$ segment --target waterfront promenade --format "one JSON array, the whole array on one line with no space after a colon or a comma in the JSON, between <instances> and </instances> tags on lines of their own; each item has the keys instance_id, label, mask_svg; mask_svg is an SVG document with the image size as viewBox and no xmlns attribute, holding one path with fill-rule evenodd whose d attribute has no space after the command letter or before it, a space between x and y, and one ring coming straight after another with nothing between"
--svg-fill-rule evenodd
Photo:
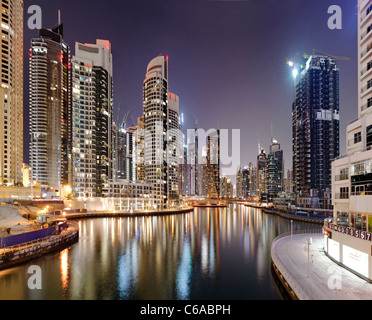
<instances>
[{"instance_id":1,"label":"waterfront promenade","mask_svg":"<svg viewBox=\"0 0 372 320\"><path fill-rule=\"evenodd\" d=\"M340 266L327 257L324 251L323 238L323 234L319 233L308 233L304 231L306 233L294 234L285 234L278 237L272 243L271 253L274 270L277 269L294 293L296 298L300 300L372 300L372 284L362 279L353 273ZM308 254L308 246L307 242L310 237L312 238L312 243Z\"/></svg>"},{"instance_id":2,"label":"waterfront promenade","mask_svg":"<svg viewBox=\"0 0 372 320\"><path fill-rule=\"evenodd\" d=\"M194 208L190 206L190 207L171 209L166 209L158 211L145 210L139 211L132 211L134 212L126 211L113 210L103 211L91 211L79 213L68 213L68 210L66 210L64 215L60 216L68 220L75 219L95 218L114 217L129 217L156 216L160 216L176 214L182 214L194 211Z\"/></svg>"}]
</instances>

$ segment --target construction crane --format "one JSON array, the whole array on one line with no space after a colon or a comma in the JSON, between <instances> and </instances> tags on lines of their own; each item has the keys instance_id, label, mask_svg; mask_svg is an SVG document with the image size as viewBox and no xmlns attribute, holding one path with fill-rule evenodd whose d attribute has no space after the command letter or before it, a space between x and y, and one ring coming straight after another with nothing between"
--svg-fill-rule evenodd
<instances>
[{"instance_id":1,"label":"construction crane","mask_svg":"<svg viewBox=\"0 0 372 320\"><path fill-rule=\"evenodd\" d=\"M321 51L314 49L313 48L313 52L312 55L310 55L305 53L304 52L303 57L308 59L309 58L313 55L324 56L324 57L328 57L332 58L336 60L350 60L350 58L348 57L337 56L331 55ZM316 54L316 52L320 53L321 54Z\"/></svg>"},{"instance_id":2,"label":"construction crane","mask_svg":"<svg viewBox=\"0 0 372 320\"><path fill-rule=\"evenodd\" d=\"M122 124L124 127L124 129L126 129L126 125L128 116L129 115L129 111L127 111L127 112L124 116L122 123Z\"/></svg>"}]
</instances>

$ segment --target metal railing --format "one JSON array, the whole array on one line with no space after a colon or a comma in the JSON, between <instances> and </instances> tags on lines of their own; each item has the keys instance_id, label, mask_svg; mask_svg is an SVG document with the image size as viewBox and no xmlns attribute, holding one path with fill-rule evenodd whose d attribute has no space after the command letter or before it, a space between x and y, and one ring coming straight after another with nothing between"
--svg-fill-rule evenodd
<instances>
[{"instance_id":1,"label":"metal railing","mask_svg":"<svg viewBox=\"0 0 372 320\"><path fill-rule=\"evenodd\" d=\"M364 195L362 196L368 195L372 195L372 191L353 191L355 192L351 192L351 196L355 196Z\"/></svg>"},{"instance_id":2,"label":"metal railing","mask_svg":"<svg viewBox=\"0 0 372 320\"><path fill-rule=\"evenodd\" d=\"M341 175L336 175L335 177L335 181L349 180L347 179L349 179L349 175L347 174L339 174Z\"/></svg>"},{"instance_id":3,"label":"metal railing","mask_svg":"<svg viewBox=\"0 0 372 320\"><path fill-rule=\"evenodd\" d=\"M52 239L50 238L54 236L52 235L48 236L34 240L27 242L15 245L2 248L0 248L0 259L5 253L10 252L12 252L24 249L24 250L32 247L39 243L41 243L47 240ZM72 230L62 231L60 235L63 233L63 236L67 236L75 232L77 232L76 231L78 227L74 226L70 226L74 228Z\"/></svg>"},{"instance_id":4,"label":"metal railing","mask_svg":"<svg viewBox=\"0 0 372 320\"><path fill-rule=\"evenodd\" d=\"M349 193L347 192L344 192L340 193L335 193L335 199L339 200L342 199L349 199Z\"/></svg>"}]
</instances>

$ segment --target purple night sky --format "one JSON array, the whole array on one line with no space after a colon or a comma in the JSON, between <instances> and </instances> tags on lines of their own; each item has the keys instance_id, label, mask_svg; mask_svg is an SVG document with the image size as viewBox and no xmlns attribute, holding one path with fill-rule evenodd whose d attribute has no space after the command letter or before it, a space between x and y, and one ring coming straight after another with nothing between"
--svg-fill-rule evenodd
<instances>
[{"instance_id":1,"label":"purple night sky","mask_svg":"<svg viewBox=\"0 0 372 320\"><path fill-rule=\"evenodd\" d=\"M114 64L114 120L121 121L128 110L135 121L142 113L142 85L148 62L161 53L169 56L169 90L180 96L180 112L184 114L185 128L193 128L194 117L198 119L198 125L202 128L241 129L241 166L247 165L251 162L256 163L258 141L268 150L271 137L271 123L273 128L273 134L284 150L286 170L292 166L292 138L291 107L293 100L293 78L284 58L292 59L297 55L299 60L303 53L310 53L315 49L337 56L348 56L350 61L337 61L340 72L340 132L341 154L345 153L346 125L357 117L357 31L356 0L208 0L59 0L25 1L24 53L25 61L25 161L28 162L28 52L31 37L37 37L37 30L28 30L27 25L27 10L30 5L39 5L42 9L43 27L49 28L57 24L57 9L61 10L65 41L69 44L73 55L75 41L93 43L97 38L111 41ZM330 5L338 5L342 8L343 30L330 30L327 26L329 15L327 11Z\"/></svg>"}]
</instances>

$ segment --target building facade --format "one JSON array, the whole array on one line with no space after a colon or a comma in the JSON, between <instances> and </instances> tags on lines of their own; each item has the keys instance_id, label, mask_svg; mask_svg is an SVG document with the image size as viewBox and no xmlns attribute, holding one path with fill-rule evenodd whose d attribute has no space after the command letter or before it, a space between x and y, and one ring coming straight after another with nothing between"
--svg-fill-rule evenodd
<instances>
[{"instance_id":1,"label":"building facade","mask_svg":"<svg viewBox=\"0 0 372 320\"><path fill-rule=\"evenodd\" d=\"M182 145L180 143L180 128L179 105L179 98L175 93L168 92L167 129L167 161L168 193L167 198L168 196L169 201L177 201L179 198L179 169L180 171L179 165Z\"/></svg>"},{"instance_id":2,"label":"building facade","mask_svg":"<svg viewBox=\"0 0 372 320\"><path fill-rule=\"evenodd\" d=\"M269 200L270 200L278 196L278 194L284 191L284 169L283 150L280 149L280 144L273 138L270 147L270 152L268 156L267 178L268 180L267 185L267 189Z\"/></svg>"},{"instance_id":3,"label":"building facade","mask_svg":"<svg viewBox=\"0 0 372 320\"><path fill-rule=\"evenodd\" d=\"M136 180L139 181L144 181L145 179L144 162L144 117L142 116L137 118L137 124L135 134L135 138L136 160L135 165L136 167Z\"/></svg>"},{"instance_id":4,"label":"building facade","mask_svg":"<svg viewBox=\"0 0 372 320\"><path fill-rule=\"evenodd\" d=\"M332 164L332 187L333 219L324 223L324 244L327 255L362 277L372 281L372 259L371 255L372 235L372 118L372 26L372 0L358 0L358 88L359 92L358 111L358 118L348 124L346 132L346 155L338 158Z\"/></svg>"},{"instance_id":5,"label":"building facade","mask_svg":"<svg viewBox=\"0 0 372 320\"><path fill-rule=\"evenodd\" d=\"M242 170L239 166L239 168L236 174L236 198L238 199L242 199L243 197L243 175Z\"/></svg>"},{"instance_id":6,"label":"building facade","mask_svg":"<svg viewBox=\"0 0 372 320\"><path fill-rule=\"evenodd\" d=\"M208 193L207 191L208 198L214 199L218 199L220 195L220 130L213 130L207 137L207 148L206 152L207 152L206 162L207 170L207 177Z\"/></svg>"},{"instance_id":7,"label":"building facade","mask_svg":"<svg viewBox=\"0 0 372 320\"><path fill-rule=\"evenodd\" d=\"M305 67L296 81L295 89L296 95L292 113L293 123L293 167L295 186L295 192L298 197L309 197L312 193L318 195L321 199L325 190L331 187L331 162L339 156L339 70L333 57L318 55L313 55L308 57Z\"/></svg>"},{"instance_id":8,"label":"building facade","mask_svg":"<svg viewBox=\"0 0 372 320\"><path fill-rule=\"evenodd\" d=\"M257 195L257 169L251 162L249 165L249 184L250 196L252 197L256 197Z\"/></svg>"},{"instance_id":9,"label":"building facade","mask_svg":"<svg viewBox=\"0 0 372 320\"><path fill-rule=\"evenodd\" d=\"M1 3L2 14L1 19L1 36L2 62L0 70L0 139L2 142L0 146L0 184L11 185L22 185L23 181L22 173L23 157L23 0L2 0Z\"/></svg>"},{"instance_id":10,"label":"building facade","mask_svg":"<svg viewBox=\"0 0 372 320\"><path fill-rule=\"evenodd\" d=\"M108 181L113 178L113 128L112 116L113 108L113 76L111 46L110 42L105 40L97 40L95 44L89 44L75 43L75 54L72 59L72 82L73 92L72 115L72 158L73 176L72 187L74 197L99 197L103 195L102 190L108 188Z\"/></svg>"},{"instance_id":11,"label":"building facade","mask_svg":"<svg viewBox=\"0 0 372 320\"><path fill-rule=\"evenodd\" d=\"M242 195L243 199L247 199L250 195L250 175L249 166L245 166L242 170Z\"/></svg>"},{"instance_id":12,"label":"building facade","mask_svg":"<svg viewBox=\"0 0 372 320\"><path fill-rule=\"evenodd\" d=\"M267 199L268 194L267 189L267 173L268 161L267 156L264 149L259 147L260 151L260 152L257 157L257 176L256 174L257 180L257 195L260 199L260 201L265 202L269 199Z\"/></svg>"},{"instance_id":13,"label":"building facade","mask_svg":"<svg viewBox=\"0 0 372 320\"><path fill-rule=\"evenodd\" d=\"M70 51L69 46L63 41L63 25L60 21L53 29L40 29L38 38L31 39L30 58L30 159L32 181L40 182L43 187L56 194L61 191L61 186L70 184L71 126L71 74Z\"/></svg>"},{"instance_id":14,"label":"building facade","mask_svg":"<svg viewBox=\"0 0 372 320\"><path fill-rule=\"evenodd\" d=\"M167 131L168 125L168 59L161 55L151 60L147 67L147 72L143 84L143 105L144 127L144 163L145 181L152 183L154 196L157 200L157 205L158 209L167 207L168 199L168 182L167 149L167 141L164 137Z\"/></svg>"}]
</instances>

